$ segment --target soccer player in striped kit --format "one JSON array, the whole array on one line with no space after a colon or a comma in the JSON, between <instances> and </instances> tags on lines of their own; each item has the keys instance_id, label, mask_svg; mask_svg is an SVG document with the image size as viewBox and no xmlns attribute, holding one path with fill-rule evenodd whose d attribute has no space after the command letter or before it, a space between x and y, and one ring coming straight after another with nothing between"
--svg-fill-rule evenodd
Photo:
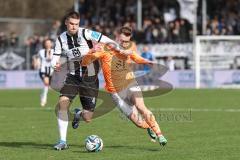
<instances>
[{"instance_id":1,"label":"soccer player in striped kit","mask_svg":"<svg viewBox=\"0 0 240 160\"><path fill-rule=\"evenodd\" d=\"M40 102L41 100L40 104L42 107L46 105L47 101L47 96L49 87L51 80L51 76L53 72L53 68L51 66L51 62L53 55L52 43L50 39L47 39L43 41L43 49L42 49L38 52L38 56L40 59L40 68L39 73L40 77L44 84L44 86L41 95Z\"/></svg>"},{"instance_id":2,"label":"soccer player in striped kit","mask_svg":"<svg viewBox=\"0 0 240 160\"><path fill-rule=\"evenodd\" d=\"M68 73L63 86L60 91L60 95L59 100L57 105L58 109L57 113L58 119L58 123L60 138L59 143L54 146L54 149L59 150L67 149L68 147L66 141L68 124L69 118L68 113L72 100L79 94L81 104L83 109L80 114L81 118L86 122L90 122L92 118L96 104L98 94L99 84L98 77L97 75L99 71L99 62L95 61L87 66L80 66L79 62L81 58L87 54L93 47L93 42L98 43L105 43L103 44L112 43L118 45L112 40L98 32L83 28L79 26L80 19L80 15L76 12L69 12L66 16L65 24L67 28L67 31L63 32L58 38L55 45L53 59L51 63L55 71L61 71L60 57L64 55L67 59ZM72 126L73 128L77 128L78 124L73 119ZM120 50L119 46L116 50Z\"/></svg>"}]
</instances>

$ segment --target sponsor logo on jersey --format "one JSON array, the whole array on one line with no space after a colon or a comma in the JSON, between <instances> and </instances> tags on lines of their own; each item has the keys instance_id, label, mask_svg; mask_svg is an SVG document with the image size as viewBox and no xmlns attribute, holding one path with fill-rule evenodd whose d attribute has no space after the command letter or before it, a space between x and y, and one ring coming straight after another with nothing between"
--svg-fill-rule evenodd
<instances>
[{"instance_id":1,"label":"sponsor logo on jersey","mask_svg":"<svg viewBox=\"0 0 240 160\"><path fill-rule=\"evenodd\" d=\"M100 38L101 34L101 33L94 31L92 31L91 36L93 38L96 40L98 40Z\"/></svg>"}]
</instances>

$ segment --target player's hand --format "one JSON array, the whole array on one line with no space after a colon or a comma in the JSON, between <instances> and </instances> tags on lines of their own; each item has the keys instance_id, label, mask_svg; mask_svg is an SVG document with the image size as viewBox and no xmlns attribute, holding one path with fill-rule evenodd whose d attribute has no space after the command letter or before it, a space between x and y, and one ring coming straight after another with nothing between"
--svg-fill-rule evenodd
<instances>
[{"instance_id":1,"label":"player's hand","mask_svg":"<svg viewBox=\"0 0 240 160\"><path fill-rule=\"evenodd\" d=\"M148 61L147 65L150 67L153 67L154 64L153 61Z\"/></svg>"},{"instance_id":2,"label":"player's hand","mask_svg":"<svg viewBox=\"0 0 240 160\"><path fill-rule=\"evenodd\" d=\"M56 63L56 65L54 67L54 71L59 72L61 68L61 64L60 63Z\"/></svg>"},{"instance_id":3,"label":"player's hand","mask_svg":"<svg viewBox=\"0 0 240 160\"><path fill-rule=\"evenodd\" d=\"M102 46L99 44L98 44L94 45L94 47L90 50L90 54L91 53L102 51Z\"/></svg>"},{"instance_id":4,"label":"player's hand","mask_svg":"<svg viewBox=\"0 0 240 160\"><path fill-rule=\"evenodd\" d=\"M91 54L95 52L94 48L91 49L90 48L88 53Z\"/></svg>"}]
</instances>

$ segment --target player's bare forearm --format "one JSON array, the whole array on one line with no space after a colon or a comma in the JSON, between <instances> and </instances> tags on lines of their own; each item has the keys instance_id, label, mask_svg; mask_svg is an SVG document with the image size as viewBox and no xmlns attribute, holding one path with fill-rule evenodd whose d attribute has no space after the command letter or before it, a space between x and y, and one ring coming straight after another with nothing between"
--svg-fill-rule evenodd
<instances>
[{"instance_id":1,"label":"player's bare forearm","mask_svg":"<svg viewBox=\"0 0 240 160\"><path fill-rule=\"evenodd\" d=\"M152 66L153 64L153 62L146 59L145 59L137 54L138 53L133 53L130 57L135 63L140 64L144 64Z\"/></svg>"}]
</instances>

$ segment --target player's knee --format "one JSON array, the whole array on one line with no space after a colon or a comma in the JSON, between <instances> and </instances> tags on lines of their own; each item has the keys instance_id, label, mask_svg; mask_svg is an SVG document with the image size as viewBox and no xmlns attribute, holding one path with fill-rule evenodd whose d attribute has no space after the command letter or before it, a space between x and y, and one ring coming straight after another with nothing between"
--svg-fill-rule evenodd
<instances>
[{"instance_id":1,"label":"player's knee","mask_svg":"<svg viewBox=\"0 0 240 160\"><path fill-rule=\"evenodd\" d=\"M147 114L152 115L154 114L148 109L146 111Z\"/></svg>"},{"instance_id":2,"label":"player's knee","mask_svg":"<svg viewBox=\"0 0 240 160\"><path fill-rule=\"evenodd\" d=\"M89 123L93 120L90 118L83 118L83 120L87 123Z\"/></svg>"},{"instance_id":3,"label":"player's knee","mask_svg":"<svg viewBox=\"0 0 240 160\"><path fill-rule=\"evenodd\" d=\"M49 86L49 82L44 82L44 86Z\"/></svg>"},{"instance_id":4,"label":"player's knee","mask_svg":"<svg viewBox=\"0 0 240 160\"><path fill-rule=\"evenodd\" d=\"M49 86L49 79L47 78L44 79L44 84L45 86Z\"/></svg>"},{"instance_id":5,"label":"player's knee","mask_svg":"<svg viewBox=\"0 0 240 160\"><path fill-rule=\"evenodd\" d=\"M69 100L69 98L65 96L60 96L59 101L68 100Z\"/></svg>"},{"instance_id":6,"label":"player's knee","mask_svg":"<svg viewBox=\"0 0 240 160\"><path fill-rule=\"evenodd\" d=\"M90 123L92 121L92 117L93 113L88 111L84 110L82 116L83 120L87 123Z\"/></svg>"},{"instance_id":7,"label":"player's knee","mask_svg":"<svg viewBox=\"0 0 240 160\"><path fill-rule=\"evenodd\" d=\"M139 119L137 114L133 113L130 115L129 114L129 118L138 128L142 128L142 124L143 122Z\"/></svg>"},{"instance_id":8,"label":"player's knee","mask_svg":"<svg viewBox=\"0 0 240 160\"><path fill-rule=\"evenodd\" d=\"M60 110L64 109L68 109L70 103L70 99L67 97L63 96L61 97L60 98L58 104Z\"/></svg>"},{"instance_id":9,"label":"player's knee","mask_svg":"<svg viewBox=\"0 0 240 160\"><path fill-rule=\"evenodd\" d=\"M89 123L93 120L90 119L85 120L86 123Z\"/></svg>"},{"instance_id":10,"label":"player's knee","mask_svg":"<svg viewBox=\"0 0 240 160\"><path fill-rule=\"evenodd\" d=\"M49 87L49 84L48 83L44 83L45 88L46 87Z\"/></svg>"},{"instance_id":11,"label":"player's knee","mask_svg":"<svg viewBox=\"0 0 240 160\"><path fill-rule=\"evenodd\" d=\"M149 110L147 108L146 112L145 110L143 114L145 119L147 118L151 118L153 115L153 113Z\"/></svg>"},{"instance_id":12,"label":"player's knee","mask_svg":"<svg viewBox=\"0 0 240 160\"><path fill-rule=\"evenodd\" d=\"M135 122L135 124L138 128L142 128L142 123L140 122Z\"/></svg>"}]
</instances>

